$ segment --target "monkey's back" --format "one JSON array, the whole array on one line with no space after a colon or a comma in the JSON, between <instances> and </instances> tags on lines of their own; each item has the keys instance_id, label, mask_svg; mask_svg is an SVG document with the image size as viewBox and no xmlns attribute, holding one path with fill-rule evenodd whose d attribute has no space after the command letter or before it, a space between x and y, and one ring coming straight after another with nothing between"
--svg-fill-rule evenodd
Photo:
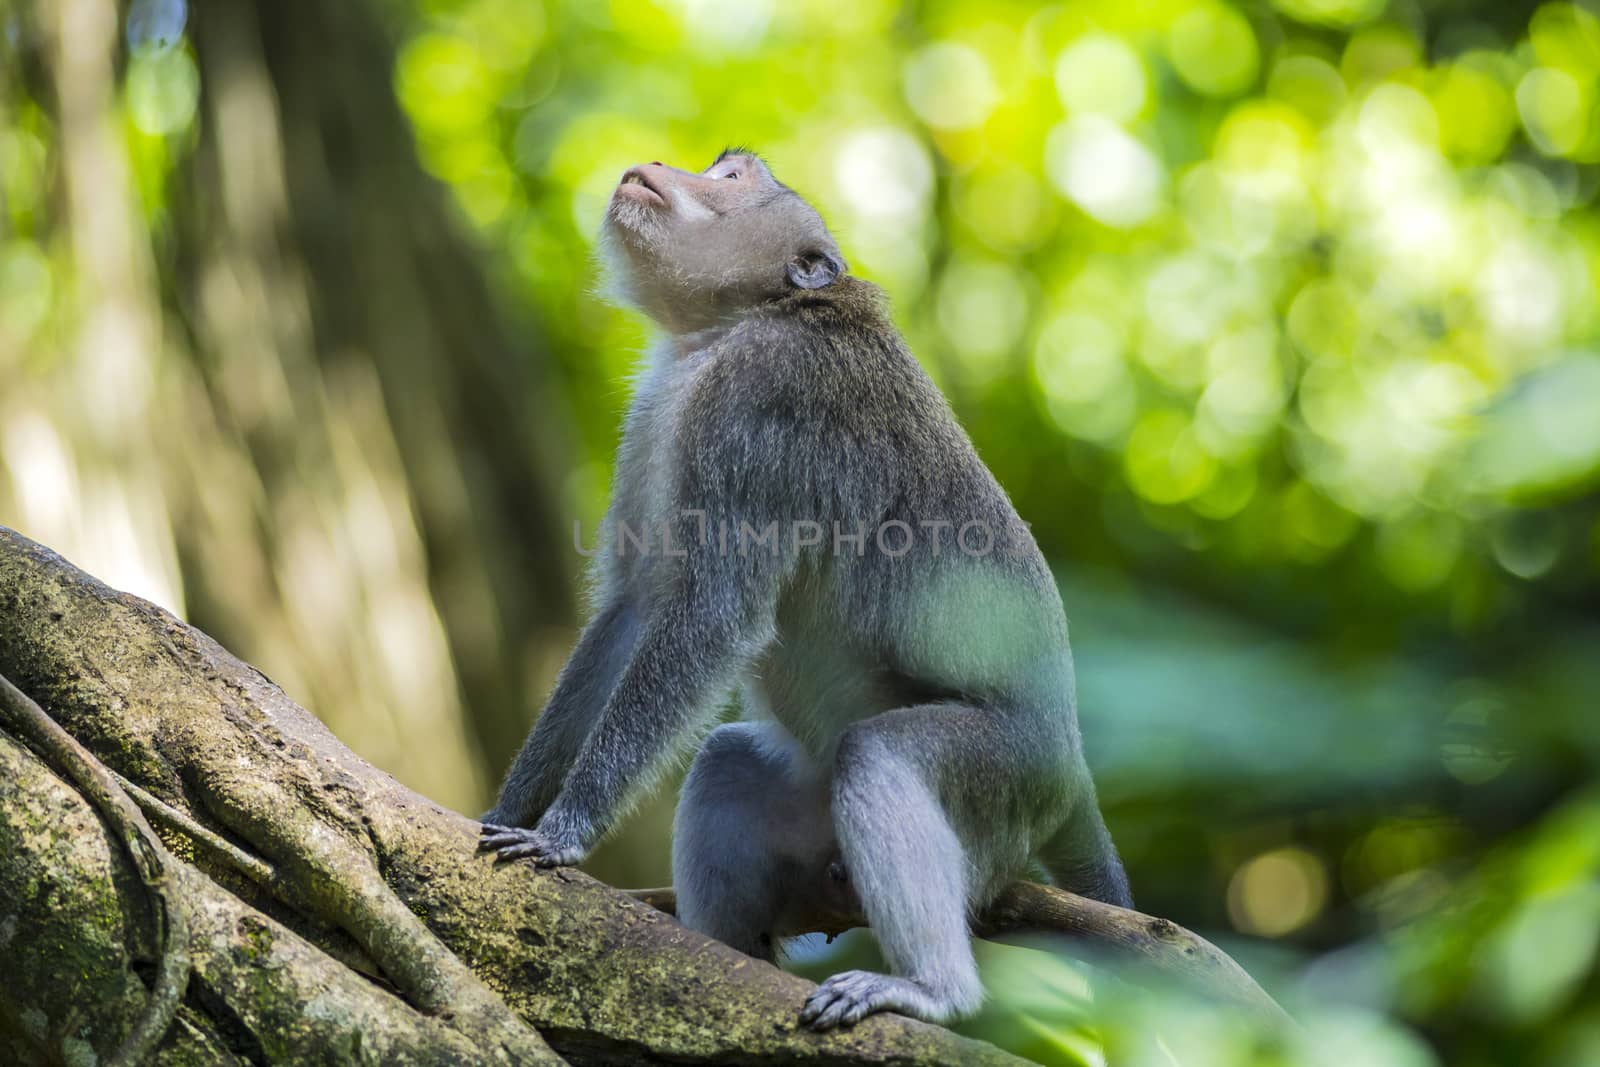
<instances>
[{"instance_id":1,"label":"monkey's back","mask_svg":"<svg viewBox=\"0 0 1600 1067\"><path fill-rule=\"evenodd\" d=\"M758 702L819 756L845 723L908 704L953 700L1039 717L1053 743L1076 746L1072 669L1063 610L1051 575L1030 533L956 421L948 404L894 329L876 286L845 278L824 290L794 294L749 317L709 350L688 398L683 425L705 430L691 435L685 470L763 522L776 520L785 539L800 522L820 526L821 543L799 548L779 603L776 638L758 665Z\"/></svg>"}]
</instances>

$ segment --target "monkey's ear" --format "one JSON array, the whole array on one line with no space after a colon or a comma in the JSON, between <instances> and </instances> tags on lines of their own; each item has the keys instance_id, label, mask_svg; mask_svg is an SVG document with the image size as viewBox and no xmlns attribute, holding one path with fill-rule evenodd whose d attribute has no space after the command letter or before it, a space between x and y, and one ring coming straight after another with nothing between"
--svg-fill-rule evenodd
<instances>
[{"instance_id":1,"label":"monkey's ear","mask_svg":"<svg viewBox=\"0 0 1600 1067\"><path fill-rule=\"evenodd\" d=\"M786 273L789 280L794 286L804 289L818 289L833 283L846 269L846 265L841 259L827 252L811 252L798 254L786 264Z\"/></svg>"}]
</instances>

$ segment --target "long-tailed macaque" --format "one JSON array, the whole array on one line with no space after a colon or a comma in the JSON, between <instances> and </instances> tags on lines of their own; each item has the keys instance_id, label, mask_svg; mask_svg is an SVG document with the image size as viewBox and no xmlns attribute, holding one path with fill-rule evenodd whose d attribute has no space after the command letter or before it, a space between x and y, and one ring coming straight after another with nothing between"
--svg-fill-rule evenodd
<instances>
[{"instance_id":1,"label":"long-tailed macaque","mask_svg":"<svg viewBox=\"0 0 1600 1067\"><path fill-rule=\"evenodd\" d=\"M1030 533L887 316L881 291L852 275L820 215L751 153L730 149L700 174L651 163L627 170L611 199L603 231L621 295L661 327L627 417L596 569L596 610L483 825L483 847L550 866L579 863L658 772L713 719L734 687L742 686L745 721L719 727L705 737L680 795L672 858L680 921L752 955L772 960L777 940L823 901L860 907L894 973L846 972L826 980L807 1000L801 1020L824 1029L888 1009L938 1022L972 1011L983 996L969 941L968 918L1017 876L1042 868L1066 889L1127 906L1125 873L1103 822L1080 743L1066 621L1055 583Z\"/></svg>"}]
</instances>

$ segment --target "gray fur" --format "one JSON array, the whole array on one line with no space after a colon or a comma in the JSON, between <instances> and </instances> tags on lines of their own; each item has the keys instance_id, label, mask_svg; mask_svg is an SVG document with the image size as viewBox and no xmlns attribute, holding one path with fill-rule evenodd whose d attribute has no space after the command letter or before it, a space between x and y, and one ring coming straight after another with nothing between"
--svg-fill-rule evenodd
<instances>
[{"instance_id":1,"label":"gray fur","mask_svg":"<svg viewBox=\"0 0 1600 1067\"><path fill-rule=\"evenodd\" d=\"M1078 735L1065 616L1052 578L1032 537L890 322L878 289L851 276L818 214L748 154L726 155L700 176L655 165L630 170L610 207L605 234L619 290L668 332L651 353L628 416L596 566L598 609L485 821L483 846L545 865L578 863L742 682L749 721L716 729L701 747L684 787L675 824L673 867L681 920L752 955L773 959L774 940L817 903L863 910L894 973L847 972L829 979L809 998L801 1019L818 1028L851 1024L872 1011L893 1010L936 1021L971 1012L983 997L968 940L968 918L1009 882L1042 866L1065 887L1128 905L1127 881L1099 813ZM987 534L987 552L965 552L955 538L966 527ZM778 537L740 544L736 532L776 524Z\"/></svg>"}]
</instances>

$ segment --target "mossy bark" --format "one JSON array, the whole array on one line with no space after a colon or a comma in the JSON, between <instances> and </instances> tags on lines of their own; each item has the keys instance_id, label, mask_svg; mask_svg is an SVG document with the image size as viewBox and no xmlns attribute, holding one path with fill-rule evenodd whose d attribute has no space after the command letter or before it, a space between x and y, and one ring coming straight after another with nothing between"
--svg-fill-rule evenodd
<instances>
[{"instance_id":1,"label":"mossy bark","mask_svg":"<svg viewBox=\"0 0 1600 1067\"><path fill-rule=\"evenodd\" d=\"M254 882L174 830L162 829L189 892L194 973L188 995L157 1056L163 1062L584 1062L854 1063L967 1064L1017 1062L994 1048L895 1015L875 1016L851 1030L822 1035L798 1028L795 1016L811 984L686 930L664 914L574 870L541 871L475 853L476 823L430 802L359 759L271 682L201 633L147 602L109 589L41 546L0 527L0 669L114 771L271 866L272 878ZM24 1062L45 1056L71 1063L112 1050L139 1014L152 947L135 877L82 797L13 739L0 737L0 959L9 978L0 985L0 1050Z\"/></svg>"}]
</instances>

